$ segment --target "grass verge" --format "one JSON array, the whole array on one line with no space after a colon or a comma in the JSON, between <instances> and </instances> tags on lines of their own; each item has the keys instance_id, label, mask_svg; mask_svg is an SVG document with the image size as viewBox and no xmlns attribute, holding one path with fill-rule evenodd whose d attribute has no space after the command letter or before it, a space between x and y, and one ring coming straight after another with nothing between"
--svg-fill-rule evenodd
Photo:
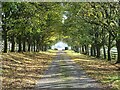
<instances>
[{"instance_id":1,"label":"grass verge","mask_svg":"<svg viewBox=\"0 0 120 90\"><path fill-rule=\"evenodd\" d=\"M72 51L66 51L67 53L71 58L73 60L79 65L80 65L81 69L85 70L88 75L92 78L96 79L96 80L100 81L105 88L108 88L108 87L111 88L110 90L120 90L120 64L114 64L109 62L105 60L95 59L97 58L91 57L77 53L76 53ZM106 89L108 90L110 89Z\"/></svg>"},{"instance_id":2,"label":"grass verge","mask_svg":"<svg viewBox=\"0 0 120 90\"><path fill-rule=\"evenodd\" d=\"M35 85L37 81L41 78L41 74L43 74L43 71L47 69L48 65L52 62L52 60L55 55L55 53L51 53L50 51L48 52L41 52L37 53L33 52L17 53L5 53L1 55L2 57L2 89L4 90L9 89L14 90L19 89L23 90L24 89L30 89L34 88Z\"/></svg>"}]
</instances>

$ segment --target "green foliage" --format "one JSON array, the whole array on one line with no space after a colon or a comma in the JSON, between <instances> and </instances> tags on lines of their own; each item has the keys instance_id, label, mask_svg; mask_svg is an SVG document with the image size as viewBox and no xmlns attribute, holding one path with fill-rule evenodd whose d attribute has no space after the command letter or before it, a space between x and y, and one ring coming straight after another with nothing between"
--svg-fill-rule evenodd
<instances>
[{"instance_id":1,"label":"green foliage","mask_svg":"<svg viewBox=\"0 0 120 90\"><path fill-rule=\"evenodd\" d=\"M3 5L3 13L4 11L3 20L3 27L4 35L7 33L9 41L13 42L13 37L18 44L23 43L25 44L25 42L31 44L31 46L37 47L38 46L43 48L45 46L50 46L50 44L59 40L63 40L73 47L76 46L79 48L81 46L85 46L86 51L88 47L89 46L93 47L97 49L97 54L100 54L99 52L101 47L106 45L107 46L111 48L115 45L114 41L116 40L116 42L120 40L120 14L119 10L120 6L118 2L112 3L108 2L104 3L103 2L89 3L91 2L85 3L74 3L70 2L66 3L55 3L47 2L49 3L39 2L18 2L20 3L14 2L4 2Z\"/></svg>"},{"instance_id":2,"label":"green foliage","mask_svg":"<svg viewBox=\"0 0 120 90\"><path fill-rule=\"evenodd\" d=\"M45 3L39 2L41 3L24 2L17 3L15 2L4 2L3 5L3 13L4 11L3 20L4 24L7 29L3 29L6 30L7 30L7 34L10 41L11 41L12 37L16 38L17 43L18 42L20 38L24 40L25 40L26 43L29 39L31 44L35 42L38 42L35 44L40 44L40 43L44 44L48 44L47 43L52 40L50 40L54 33L52 32L57 32L62 23L61 14L61 8L62 10L60 3Z\"/></svg>"}]
</instances>

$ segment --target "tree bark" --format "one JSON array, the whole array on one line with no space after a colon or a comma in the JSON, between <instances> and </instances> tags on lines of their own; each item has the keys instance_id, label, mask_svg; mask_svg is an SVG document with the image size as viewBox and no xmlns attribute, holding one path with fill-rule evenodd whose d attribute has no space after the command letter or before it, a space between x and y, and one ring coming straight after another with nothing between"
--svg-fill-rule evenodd
<instances>
[{"instance_id":1,"label":"tree bark","mask_svg":"<svg viewBox=\"0 0 120 90\"><path fill-rule=\"evenodd\" d=\"M116 45L118 54L117 61L116 63L120 63L120 39L118 40L116 40Z\"/></svg>"},{"instance_id":2,"label":"tree bark","mask_svg":"<svg viewBox=\"0 0 120 90\"><path fill-rule=\"evenodd\" d=\"M99 58L100 58L100 45L97 45L96 47L97 53L96 57Z\"/></svg>"},{"instance_id":3,"label":"tree bark","mask_svg":"<svg viewBox=\"0 0 120 90\"><path fill-rule=\"evenodd\" d=\"M21 45L22 47L21 42L21 37L19 37L19 44L18 42L19 46L18 52L21 52L22 50L22 49Z\"/></svg>"},{"instance_id":4,"label":"tree bark","mask_svg":"<svg viewBox=\"0 0 120 90\"><path fill-rule=\"evenodd\" d=\"M4 51L2 52L7 53L7 32L8 31L4 30L6 28L3 28L3 33L4 45Z\"/></svg>"},{"instance_id":5,"label":"tree bark","mask_svg":"<svg viewBox=\"0 0 120 90\"><path fill-rule=\"evenodd\" d=\"M108 61L111 61L111 58L110 47L108 47Z\"/></svg>"},{"instance_id":6,"label":"tree bark","mask_svg":"<svg viewBox=\"0 0 120 90\"><path fill-rule=\"evenodd\" d=\"M30 52L30 46L31 46L29 42L28 43L28 52Z\"/></svg>"},{"instance_id":7,"label":"tree bark","mask_svg":"<svg viewBox=\"0 0 120 90\"><path fill-rule=\"evenodd\" d=\"M93 56L93 46L91 46L90 51L91 54L89 55Z\"/></svg>"},{"instance_id":8,"label":"tree bark","mask_svg":"<svg viewBox=\"0 0 120 90\"><path fill-rule=\"evenodd\" d=\"M111 61L111 52L110 54L111 46L111 34L109 34L108 47L108 61Z\"/></svg>"},{"instance_id":9,"label":"tree bark","mask_svg":"<svg viewBox=\"0 0 120 90\"><path fill-rule=\"evenodd\" d=\"M36 47L36 51L37 53L39 49L38 44L37 42Z\"/></svg>"},{"instance_id":10,"label":"tree bark","mask_svg":"<svg viewBox=\"0 0 120 90\"><path fill-rule=\"evenodd\" d=\"M12 42L11 40L12 45L11 48L11 52L14 52L15 50L15 43L14 36L12 36Z\"/></svg>"},{"instance_id":11,"label":"tree bark","mask_svg":"<svg viewBox=\"0 0 120 90\"><path fill-rule=\"evenodd\" d=\"M84 45L85 49L85 53L83 54L87 55L87 45Z\"/></svg>"},{"instance_id":12,"label":"tree bark","mask_svg":"<svg viewBox=\"0 0 120 90\"><path fill-rule=\"evenodd\" d=\"M84 53L84 46L82 44L82 53Z\"/></svg>"},{"instance_id":13,"label":"tree bark","mask_svg":"<svg viewBox=\"0 0 120 90\"><path fill-rule=\"evenodd\" d=\"M83 54L88 55L89 55L89 52L88 45L84 45L85 49L85 53Z\"/></svg>"},{"instance_id":14,"label":"tree bark","mask_svg":"<svg viewBox=\"0 0 120 90\"><path fill-rule=\"evenodd\" d=\"M103 44L103 49L104 59L106 59L106 50L104 45Z\"/></svg>"},{"instance_id":15,"label":"tree bark","mask_svg":"<svg viewBox=\"0 0 120 90\"><path fill-rule=\"evenodd\" d=\"M6 53L7 53L7 32L6 27L7 29L6 24L6 23L3 19L3 18L6 19L6 16L5 18L3 17L2 16L2 20L3 26L2 24L3 34L4 45L4 49L3 52Z\"/></svg>"},{"instance_id":16,"label":"tree bark","mask_svg":"<svg viewBox=\"0 0 120 90\"><path fill-rule=\"evenodd\" d=\"M35 51L36 46L35 41L34 42L34 46L33 44L34 48L34 53L36 50Z\"/></svg>"},{"instance_id":17,"label":"tree bark","mask_svg":"<svg viewBox=\"0 0 120 90\"><path fill-rule=\"evenodd\" d=\"M31 50L33 53L33 44L31 44Z\"/></svg>"},{"instance_id":18,"label":"tree bark","mask_svg":"<svg viewBox=\"0 0 120 90\"><path fill-rule=\"evenodd\" d=\"M93 48L93 52L95 53L93 55L95 58L96 54L96 48L94 44Z\"/></svg>"},{"instance_id":19,"label":"tree bark","mask_svg":"<svg viewBox=\"0 0 120 90\"><path fill-rule=\"evenodd\" d=\"M79 49L78 46L75 46L75 52L79 53Z\"/></svg>"},{"instance_id":20,"label":"tree bark","mask_svg":"<svg viewBox=\"0 0 120 90\"><path fill-rule=\"evenodd\" d=\"M39 41L37 41L36 44L36 52L39 52Z\"/></svg>"},{"instance_id":21,"label":"tree bark","mask_svg":"<svg viewBox=\"0 0 120 90\"><path fill-rule=\"evenodd\" d=\"M43 49L44 47L42 44L41 49L43 51L45 50Z\"/></svg>"},{"instance_id":22,"label":"tree bark","mask_svg":"<svg viewBox=\"0 0 120 90\"><path fill-rule=\"evenodd\" d=\"M81 47L80 45L79 52L80 54L81 52Z\"/></svg>"},{"instance_id":23,"label":"tree bark","mask_svg":"<svg viewBox=\"0 0 120 90\"><path fill-rule=\"evenodd\" d=\"M24 39L23 41L23 52L27 51L26 50L26 43Z\"/></svg>"},{"instance_id":24,"label":"tree bark","mask_svg":"<svg viewBox=\"0 0 120 90\"><path fill-rule=\"evenodd\" d=\"M45 45L44 51L47 51L47 45Z\"/></svg>"}]
</instances>

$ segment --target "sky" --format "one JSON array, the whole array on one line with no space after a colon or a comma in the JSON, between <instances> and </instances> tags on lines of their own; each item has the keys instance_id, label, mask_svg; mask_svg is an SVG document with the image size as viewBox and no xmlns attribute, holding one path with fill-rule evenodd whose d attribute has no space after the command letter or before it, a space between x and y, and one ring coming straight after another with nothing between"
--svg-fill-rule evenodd
<instances>
[{"instance_id":1,"label":"sky","mask_svg":"<svg viewBox=\"0 0 120 90\"><path fill-rule=\"evenodd\" d=\"M52 50L53 49L57 48L59 50L66 49L64 48L69 46L65 43L61 41L59 41L59 42L52 46Z\"/></svg>"},{"instance_id":2,"label":"sky","mask_svg":"<svg viewBox=\"0 0 120 90\"><path fill-rule=\"evenodd\" d=\"M64 23L64 20L68 18L67 17L66 15L63 15L63 18L62 23Z\"/></svg>"}]
</instances>

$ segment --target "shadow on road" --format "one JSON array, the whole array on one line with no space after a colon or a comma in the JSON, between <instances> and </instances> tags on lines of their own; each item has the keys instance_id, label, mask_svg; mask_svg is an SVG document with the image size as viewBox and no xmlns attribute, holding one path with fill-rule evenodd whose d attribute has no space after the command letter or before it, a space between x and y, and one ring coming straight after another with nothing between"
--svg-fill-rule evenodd
<instances>
[{"instance_id":1,"label":"shadow on road","mask_svg":"<svg viewBox=\"0 0 120 90\"><path fill-rule=\"evenodd\" d=\"M66 53L62 52L64 51L59 51L57 54L57 56L53 61L51 65L50 65L48 69L44 74L40 80L36 85L35 89L38 90L100 90L102 89L99 83L95 80L90 78L86 75L84 71L81 70L79 66L78 66L70 59L69 58Z\"/></svg>"}]
</instances>

